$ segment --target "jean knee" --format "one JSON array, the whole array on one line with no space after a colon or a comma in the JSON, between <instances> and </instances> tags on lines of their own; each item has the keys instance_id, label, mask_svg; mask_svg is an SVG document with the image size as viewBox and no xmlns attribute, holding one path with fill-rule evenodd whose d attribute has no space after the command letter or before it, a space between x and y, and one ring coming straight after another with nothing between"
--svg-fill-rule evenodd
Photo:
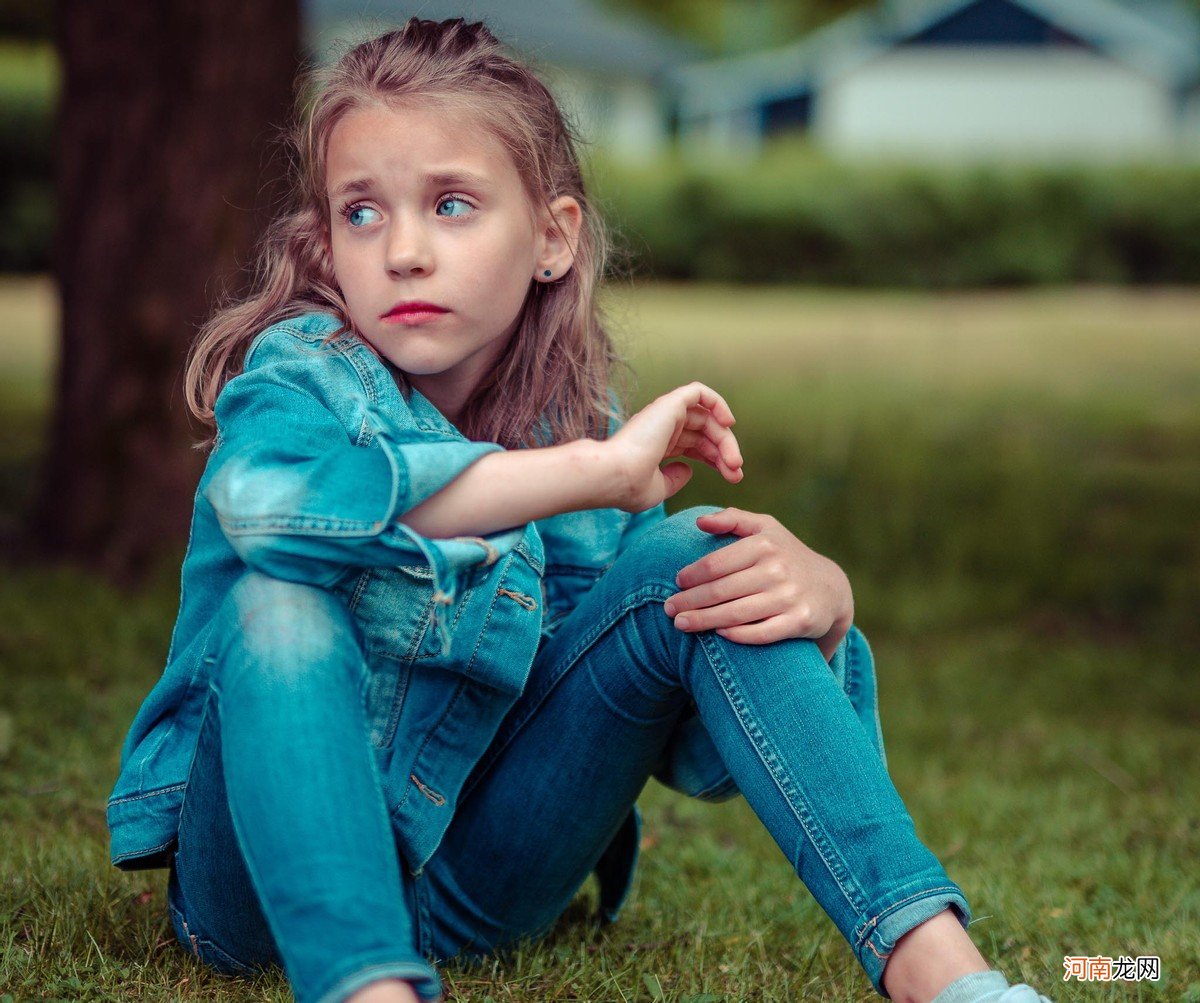
<instances>
[{"instance_id":1,"label":"jean knee","mask_svg":"<svg viewBox=\"0 0 1200 1003\"><path fill-rule=\"evenodd\" d=\"M707 532L696 525L697 516L723 511L721 506L701 505L691 507L670 515L652 527L634 542L630 550L636 553L639 578L645 582L657 580L668 586L673 591L678 589L674 579L680 570L711 552L733 541L736 537L730 534L715 534Z\"/></svg>"},{"instance_id":2,"label":"jean knee","mask_svg":"<svg viewBox=\"0 0 1200 1003\"><path fill-rule=\"evenodd\" d=\"M316 682L328 677L345 677L361 665L362 651L348 610L338 596L320 587L279 579L251 570L234 586L227 599L228 615L220 619L218 629L223 631L216 660L226 674L236 665L253 667L253 677L262 682L293 686L303 682Z\"/></svg>"}]
</instances>

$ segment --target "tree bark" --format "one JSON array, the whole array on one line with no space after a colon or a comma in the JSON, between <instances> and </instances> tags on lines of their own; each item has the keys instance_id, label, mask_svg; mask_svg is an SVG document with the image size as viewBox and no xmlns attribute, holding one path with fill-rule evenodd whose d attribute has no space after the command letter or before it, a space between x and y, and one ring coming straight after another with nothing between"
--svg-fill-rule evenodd
<instances>
[{"instance_id":1,"label":"tree bark","mask_svg":"<svg viewBox=\"0 0 1200 1003\"><path fill-rule=\"evenodd\" d=\"M53 263L61 299L61 348L50 442L29 527L40 556L77 561L126 586L138 584L164 554L177 552L186 544L193 497L205 456L190 446L197 434L181 398L183 367L188 345L221 290L244 291L253 241L282 196L283 154L276 139L288 119L301 47L298 0L209 0L188 5L145 0L58 0L54 29L64 72L56 132L57 217Z\"/></svg>"}]
</instances>

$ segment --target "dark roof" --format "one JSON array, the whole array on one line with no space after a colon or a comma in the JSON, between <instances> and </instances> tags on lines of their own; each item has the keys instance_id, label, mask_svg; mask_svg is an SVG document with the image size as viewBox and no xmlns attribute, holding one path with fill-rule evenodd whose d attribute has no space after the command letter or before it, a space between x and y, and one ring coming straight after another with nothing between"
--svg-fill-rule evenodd
<instances>
[{"instance_id":1,"label":"dark roof","mask_svg":"<svg viewBox=\"0 0 1200 1003\"><path fill-rule=\"evenodd\" d=\"M924 36L962 11L982 5L983 0L885 0L858 8L785 46L732 57L699 61L671 70L669 79L692 95L691 101L714 107L740 107L777 95L793 94L819 86L820 81L866 61L894 47ZM1185 90L1200 81L1200 28L1195 14L1172 0L1005 0L1005 4L1043 20L1110 58L1134 68L1174 88Z\"/></svg>"},{"instance_id":2,"label":"dark roof","mask_svg":"<svg viewBox=\"0 0 1200 1003\"><path fill-rule=\"evenodd\" d=\"M458 17L483 21L501 41L534 63L653 80L671 68L706 55L704 48L675 36L632 15L611 13L586 0L478 0L451 2L447 0L400 0L302 0L308 46L321 59L343 38L359 39L400 25L413 16L436 20Z\"/></svg>"}]
</instances>

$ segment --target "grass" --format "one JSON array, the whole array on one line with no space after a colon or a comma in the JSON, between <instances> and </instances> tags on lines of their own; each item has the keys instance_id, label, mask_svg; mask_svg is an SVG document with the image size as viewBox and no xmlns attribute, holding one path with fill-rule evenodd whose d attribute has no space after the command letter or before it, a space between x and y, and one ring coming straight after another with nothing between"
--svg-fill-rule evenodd
<instances>
[{"instance_id":1,"label":"grass","mask_svg":"<svg viewBox=\"0 0 1200 1003\"><path fill-rule=\"evenodd\" d=\"M841 562L855 585L857 619L876 650L889 768L923 838L969 895L975 943L1014 980L1027 980L1058 1001L1200 1000L1200 816L1196 742L1200 697L1195 680L1200 492L1200 357L1194 347L1200 292L1087 290L947 296L654 286L611 291L607 303L617 328L636 332L637 401L694 378L710 383L732 403L746 460L746 481L731 487L703 466L669 508L712 502L774 513L811 546ZM178 556L146 588L125 596L76 569L2 567L0 606L0 999L223 1001L291 998L280 973L248 983L211 974L176 946L164 915L164 871L123 874L108 865L104 808L127 723L161 668L178 601ZM713 805L683 799L651 782L641 800L647 821L637 885L618 924L602 931L586 920L596 892L590 881L549 939L477 968L448 964L442 972L453 999L479 1001L877 1000L850 951L742 800ZM13 334L0 343L0 520L14 526L31 497L53 367L54 296L44 280L0 282L0 308ZM1062 984L1065 955L1160 955L1163 977L1156 983Z\"/></svg>"}]
</instances>

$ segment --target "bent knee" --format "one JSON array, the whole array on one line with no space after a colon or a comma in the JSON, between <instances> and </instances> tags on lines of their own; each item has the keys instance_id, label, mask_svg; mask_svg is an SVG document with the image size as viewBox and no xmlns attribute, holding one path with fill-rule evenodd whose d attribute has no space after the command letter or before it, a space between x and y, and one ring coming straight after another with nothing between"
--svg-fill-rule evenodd
<instances>
[{"instance_id":1,"label":"bent knee","mask_svg":"<svg viewBox=\"0 0 1200 1003\"><path fill-rule=\"evenodd\" d=\"M638 573L644 581L658 580L673 590L677 588L674 577L684 567L732 541L728 534L713 534L701 529L696 523L697 516L721 511L722 507L711 505L693 506L668 516L641 535L630 548L630 552L635 553Z\"/></svg>"},{"instance_id":2,"label":"bent knee","mask_svg":"<svg viewBox=\"0 0 1200 1003\"><path fill-rule=\"evenodd\" d=\"M292 676L309 673L346 662L350 657L356 662L361 653L349 614L343 602L331 592L316 586L282 580L251 570L234 586L227 599L231 607L218 628L224 630L222 662L236 655L239 660L254 665L261 675Z\"/></svg>"}]
</instances>

